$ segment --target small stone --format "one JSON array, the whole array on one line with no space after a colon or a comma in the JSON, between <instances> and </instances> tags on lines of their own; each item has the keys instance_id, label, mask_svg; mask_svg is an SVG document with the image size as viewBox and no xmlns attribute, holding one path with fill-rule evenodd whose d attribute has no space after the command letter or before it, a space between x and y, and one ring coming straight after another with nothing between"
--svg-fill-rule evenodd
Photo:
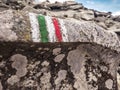
<instances>
[{"instance_id":1,"label":"small stone","mask_svg":"<svg viewBox=\"0 0 120 90\"><path fill-rule=\"evenodd\" d=\"M57 48L53 49L53 55L57 55L61 52L61 48Z\"/></svg>"},{"instance_id":2,"label":"small stone","mask_svg":"<svg viewBox=\"0 0 120 90\"><path fill-rule=\"evenodd\" d=\"M56 62L61 62L65 56L65 54L61 54L57 56L56 56L54 60Z\"/></svg>"},{"instance_id":3,"label":"small stone","mask_svg":"<svg viewBox=\"0 0 120 90\"><path fill-rule=\"evenodd\" d=\"M111 90L113 86L113 80L109 79L105 82L106 87Z\"/></svg>"},{"instance_id":4,"label":"small stone","mask_svg":"<svg viewBox=\"0 0 120 90\"><path fill-rule=\"evenodd\" d=\"M13 85L21 80L17 77L19 76L13 75L15 76L11 76L7 81L8 84Z\"/></svg>"}]
</instances>

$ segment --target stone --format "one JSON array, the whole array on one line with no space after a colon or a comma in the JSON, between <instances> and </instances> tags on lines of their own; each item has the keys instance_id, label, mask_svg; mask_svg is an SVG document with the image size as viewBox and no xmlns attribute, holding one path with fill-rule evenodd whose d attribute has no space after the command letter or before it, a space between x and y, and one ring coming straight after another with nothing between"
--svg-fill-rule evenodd
<instances>
[{"instance_id":1,"label":"stone","mask_svg":"<svg viewBox=\"0 0 120 90\"><path fill-rule=\"evenodd\" d=\"M107 18L105 17L98 17L94 19L98 22L105 22Z\"/></svg>"},{"instance_id":2,"label":"stone","mask_svg":"<svg viewBox=\"0 0 120 90\"><path fill-rule=\"evenodd\" d=\"M65 6L69 6L79 4L77 2L73 1L67 1L63 3Z\"/></svg>"},{"instance_id":3,"label":"stone","mask_svg":"<svg viewBox=\"0 0 120 90\"><path fill-rule=\"evenodd\" d=\"M120 16L118 15L119 16L114 16L113 19L115 21L120 22Z\"/></svg>"},{"instance_id":4,"label":"stone","mask_svg":"<svg viewBox=\"0 0 120 90\"><path fill-rule=\"evenodd\" d=\"M72 5L74 6L70 6L67 8L74 10L78 10L83 8L83 6L81 5Z\"/></svg>"},{"instance_id":5,"label":"stone","mask_svg":"<svg viewBox=\"0 0 120 90\"><path fill-rule=\"evenodd\" d=\"M92 11L82 11L81 14L81 18L85 20L93 20L95 16L94 17L94 12Z\"/></svg>"},{"instance_id":6,"label":"stone","mask_svg":"<svg viewBox=\"0 0 120 90\"><path fill-rule=\"evenodd\" d=\"M100 22L97 24L105 29L107 29L107 27L104 22Z\"/></svg>"}]
</instances>

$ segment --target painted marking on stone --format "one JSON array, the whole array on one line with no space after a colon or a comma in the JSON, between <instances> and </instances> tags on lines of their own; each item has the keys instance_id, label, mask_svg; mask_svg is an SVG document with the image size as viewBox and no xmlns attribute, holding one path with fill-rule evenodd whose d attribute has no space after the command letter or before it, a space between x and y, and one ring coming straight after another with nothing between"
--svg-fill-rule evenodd
<instances>
[{"instance_id":1,"label":"painted marking on stone","mask_svg":"<svg viewBox=\"0 0 120 90\"><path fill-rule=\"evenodd\" d=\"M55 30L53 22L51 17L47 16L45 16L47 29L49 34L48 33L49 39L49 41L52 42L56 42Z\"/></svg>"},{"instance_id":2,"label":"painted marking on stone","mask_svg":"<svg viewBox=\"0 0 120 90\"><path fill-rule=\"evenodd\" d=\"M36 15L37 17L37 15L33 13L29 13L29 17L31 25L32 38L33 42L40 42L40 34L38 21Z\"/></svg>"},{"instance_id":3,"label":"painted marking on stone","mask_svg":"<svg viewBox=\"0 0 120 90\"><path fill-rule=\"evenodd\" d=\"M43 42L48 42L49 41L48 38L48 32L46 26L46 24L45 17L41 15L38 15L38 21L40 28L41 40Z\"/></svg>"},{"instance_id":4,"label":"painted marking on stone","mask_svg":"<svg viewBox=\"0 0 120 90\"><path fill-rule=\"evenodd\" d=\"M62 19L58 19L59 21L59 22L61 29L62 39L63 37L63 42L68 42L69 41L68 38L67 30L64 24L64 21Z\"/></svg>"},{"instance_id":5,"label":"painted marking on stone","mask_svg":"<svg viewBox=\"0 0 120 90\"><path fill-rule=\"evenodd\" d=\"M59 24L57 19L56 18L52 18L55 29L55 32L58 42L62 42L62 37Z\"/></svg>"}]
</instances>

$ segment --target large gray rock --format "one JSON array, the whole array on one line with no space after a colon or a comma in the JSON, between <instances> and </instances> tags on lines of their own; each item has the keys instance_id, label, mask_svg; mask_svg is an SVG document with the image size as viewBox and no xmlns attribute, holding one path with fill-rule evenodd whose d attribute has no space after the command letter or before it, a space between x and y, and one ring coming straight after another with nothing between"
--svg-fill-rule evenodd
<instances>
[{"instance_id":1,"label":"large gray rock","mask_svg":"<svg viewBox=\"0 0 120 90\"><path fill-rule=\"evenodd\" d=\"M108 47L119 52L120 52L120 43L119 39L115 33L111 31L107 31L93 22L89 22L81 21L81 22L74 20L63 20L65 26L67 30L68 40L67 42L93 42L102 45L106 47ZM23 41L27 42L28 41L32 41L31 25L30 22L31 22L29 16L29 12L23 12L21 11L17 12L9 10L8 11L2 12L1 15L2 20L0 24L2 26L4 26L4 28L2 27L0 27L0 32L3 34L0 34L1 40L2 41ZM9 34L10 32L10 35L6 35Z\"/></svg>"},{"instance_id":2,"label":"large gray rock","mask_svg":"<svg viewBox=\"0 0 120 90\"><path fill-rule=\"evenodd\" d=\"M67 31L68 39L67 43L65 42L60 43L56 42L49 43L33 42L32 35L32 31L31 24L36 22L31 21L29 16L29 12L24 11L15 11L9 10L0 13L1 22L0 25L0 32L3 34L0 34L0 89L7 90L15 90L19 89L24 90L28 89L41 90L97 90L117 90L119 85L119 81L116 73L118 67L120 56L119 51L120 53L120 42L118 36L113 32L107 31L93 22L87 22L83 21L81 22L73 19L71 20L63 20L64 25ZM118 80L118 85L116 84Z\"/></svg>"}]
</instances>

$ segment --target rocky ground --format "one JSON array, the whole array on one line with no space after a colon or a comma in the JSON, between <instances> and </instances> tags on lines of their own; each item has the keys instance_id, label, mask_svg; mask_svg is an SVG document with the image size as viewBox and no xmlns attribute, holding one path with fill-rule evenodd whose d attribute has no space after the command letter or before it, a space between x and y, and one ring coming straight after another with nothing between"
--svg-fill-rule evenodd
<instances>
[{"instance_id":1,"label":"rocky ground","mask_svg":"<svg viewBox=\"0 0 120 90\"><path fill-rule=\"evenodd\" d=\"M110 12L107 13L85 8L82 4L74 2L75 1L61 3L57 2L53 4L46 2L40 3L36 3L32 0L0 0L0 21L1 19L0 26L0 90L120 90L120 84L119 67L118 69L120 54L119 56L120 48L120 42L118 36L114 33L110 32L112 31L120 29L120 16L112 16L112 13ZM44 44L40 43L33 43L31 36L31 29L30 22L28 14L30 12L51 16L54 16L58 18L64 19L65 25L68 31L69 43L48 43ZM117 69L118 73L116 75Z\"/></svg>"},{"instance_id":2,"label":"rocky ground","mask_svg":"<svg viewBox=\"0 0 120 90\"><path fill-rule=\"evenodd\" d=\"M72 19L76 19L82 21L93 21L97 23L99 25L107 30L119 30L120 28L120 16L112 16L112 13L111 12L105 13L107 12L101 12L94 10L86 8L80 3L74 2L75 1L70 1L62 3L57 2L53 4L49 3L50 2L45 2L38 4L37 3L35 4L34 0L1 0L0 3L0 11L2 11L10 9L26 11L32 11L30 12L40 13L46 15L53 16L61 18Z\"/></svg>"}]
</instances>

